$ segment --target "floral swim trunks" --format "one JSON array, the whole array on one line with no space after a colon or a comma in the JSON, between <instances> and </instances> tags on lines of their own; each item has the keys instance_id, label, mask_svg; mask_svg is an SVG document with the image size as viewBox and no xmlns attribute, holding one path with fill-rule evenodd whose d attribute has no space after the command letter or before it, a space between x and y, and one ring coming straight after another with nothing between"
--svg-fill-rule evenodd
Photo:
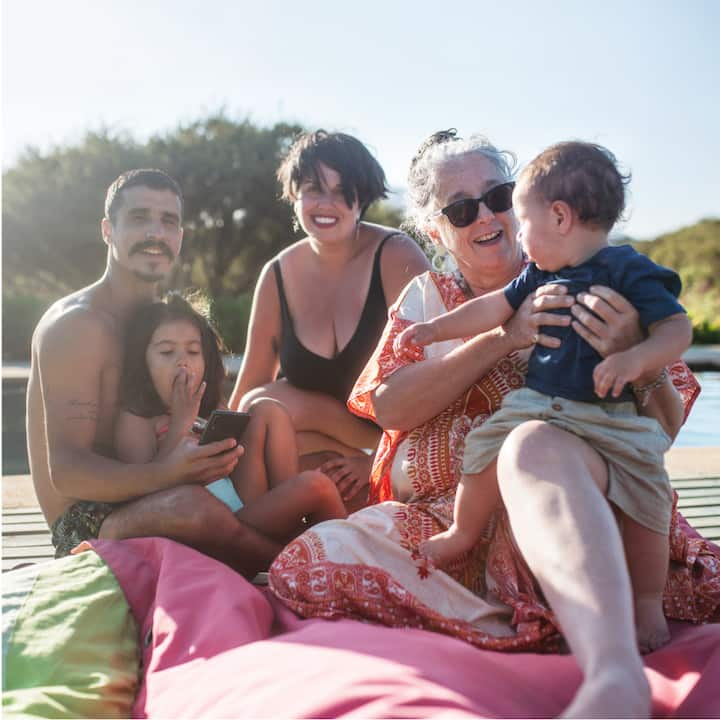
<instances>
[{"instance_id":1,"label":"floral swim trunks","mask_svg":"<svg viewBox=\"0 0 720 720\"><path fill-rule=\"evenodd\" d=\"M78 501L72 505L61 515L55 521L51 527L52 543L56 550L55 557L60 558L69 555L72 549L85 540L98 538L100 527L107 516L116 509L117 504L88 501Z\"/></svg>"}]
</instances>

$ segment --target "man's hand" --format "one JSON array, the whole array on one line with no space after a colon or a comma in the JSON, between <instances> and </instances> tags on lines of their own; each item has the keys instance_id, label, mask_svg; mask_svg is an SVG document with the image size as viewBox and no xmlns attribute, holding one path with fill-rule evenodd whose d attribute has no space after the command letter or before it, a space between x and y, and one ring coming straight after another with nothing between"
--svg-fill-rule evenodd
<instances>
[{"instance_id":1,"label":"man's hand","mask_svg":"<svg viewBox=\"0 0 720 720\"><path fill-rule=\"evenodd\" d=\"M619 397L627 383L633 382L640 377L644 369L641 358L632 350L611 354L596 366L593 375L596 395L601 398L605 398L609 391L614 398Z\"/></svg>"},{"instance_id":2,"label":"man's hand","mask_svg":"<svg viewBox=\"0 0 720 720\"><path fill-rule=\"evenodd\" d=\"M235 468L241 455L244 453L244 449L234 438L230 438L200 446L196 438L183 438L162 463L172 467L172 472L178 479L178 484L184 483L205 484L229 475Z\"/></svg>"}]
</instances>

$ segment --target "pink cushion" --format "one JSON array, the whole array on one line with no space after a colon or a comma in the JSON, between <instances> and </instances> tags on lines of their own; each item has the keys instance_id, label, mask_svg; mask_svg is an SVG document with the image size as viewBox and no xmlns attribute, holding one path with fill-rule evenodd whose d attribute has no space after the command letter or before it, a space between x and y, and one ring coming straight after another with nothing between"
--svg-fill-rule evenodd
<instances>
[{"instance_id":1,"label":"pink cushion","mask_svg":"<svg viewBox=\"0 0 720 720\"><path fill-rule=\"evenodd\" d=\"M140 625L143 640L153 634L144 650L144 681L134 706L134 717L339 717L352 714L361 717L550 717L558 715L570 701L582 677L573 656L499 653L479 650L457 639L416 629L394 629L348 620L300 620L264 589L257 588L223 565L173 541L151 538L118 542L97 541L92 544L116 574ZM654 717L720 717L720 624L700 626L671 622L672 644L646 657L646 672L652 688Z\"/></svg>"}]
</instances>

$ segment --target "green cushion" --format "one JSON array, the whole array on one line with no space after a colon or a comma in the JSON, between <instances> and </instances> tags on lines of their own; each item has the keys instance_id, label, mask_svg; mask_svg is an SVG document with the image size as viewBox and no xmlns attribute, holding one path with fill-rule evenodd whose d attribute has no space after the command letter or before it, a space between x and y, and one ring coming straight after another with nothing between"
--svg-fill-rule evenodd
<instances>
[{"instance_id":1,"label":"green cushion","mask_svg":"<svg viewBox=\"0 0 720 720\"><path fill-rule=\"evenodd\" d=\"M3 631L2 661L3 716L55 718L74 717L129 717L139 681L140 655L138 627L114 574L95 552L84 553L23 568L3 575L2 627Z\"/></svg>"}]
</instances>

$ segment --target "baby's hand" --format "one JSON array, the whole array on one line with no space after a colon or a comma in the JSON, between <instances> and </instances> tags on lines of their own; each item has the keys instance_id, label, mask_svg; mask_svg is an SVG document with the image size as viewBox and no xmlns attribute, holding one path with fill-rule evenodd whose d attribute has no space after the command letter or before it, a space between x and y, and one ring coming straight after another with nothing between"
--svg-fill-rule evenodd
<instances>
[{"instance_id":1,"label":"baby's hand","mask_svg":"<svg viewBox=\"0 0 720 720\"><path fill-rule=\"evenodd\" d=\"M424 347L434 342L436 337L436 332L432 323L415 323L404 330L395 338L394 345L394 350L399 356L405 353L412 352L412 347Z\"/></svg>"},{"instance_id":2,"label":"baby's hand","mask_svg":"<svg viewBox=\"0 0 720 720\"><path fill-rule=\"evenodd\" d=\"M611 354L596 366L593 375L596 395L604 399L609 391L613 397L619 397L625 385L638 379L644 371L641 359L630 350L622 352Z\"/></svg>"}]
</instances>

